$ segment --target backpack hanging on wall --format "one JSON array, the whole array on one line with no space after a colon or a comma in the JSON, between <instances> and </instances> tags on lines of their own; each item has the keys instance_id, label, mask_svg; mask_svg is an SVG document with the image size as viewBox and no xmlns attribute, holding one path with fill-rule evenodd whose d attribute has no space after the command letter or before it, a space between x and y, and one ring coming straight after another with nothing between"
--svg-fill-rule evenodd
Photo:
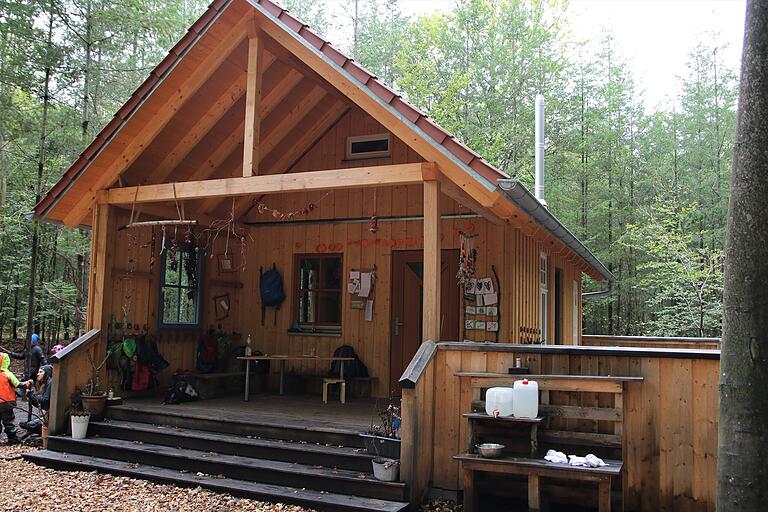
<instances>
[{"instance_id":1,"label":"backpack hanging on wall","mask_svg":"<svg viewBox=\"0 0 768 512\"><path fill-rule=\"evenodd\" d=\"M262 310L262 325L264 325L265 319L265 312L267 307L275 307L275 325L277 321L277 311L286 297L284 292L282 275L277 270L274 262L272 268L266 271L260 270L260 291Z\"/></svg>"}]
</instances>

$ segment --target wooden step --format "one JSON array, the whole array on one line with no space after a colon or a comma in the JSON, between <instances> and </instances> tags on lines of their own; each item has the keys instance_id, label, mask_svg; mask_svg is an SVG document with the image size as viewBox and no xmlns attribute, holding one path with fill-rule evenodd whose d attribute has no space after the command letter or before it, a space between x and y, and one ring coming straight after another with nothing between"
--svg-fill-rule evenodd
<instances>
[{"instance_id":1,"label":"wooden step","mask_svg":"<svg viewBox=\"0 0 768 512\"><path fill-rule=\"evenodd\" d=\"M116 420L109 420L102 422L91 422L89 426L89 434L101 437L143 442L152 444L255 458L298 463L311 466L318 465L351 470L359 472L370 472L372 456L365 453L364 449L279 440L256 438L162 425L154 425Z\"/></svg>"},{"instance_id":2,"label":"wooden step","mask_svg":"<svg viewBox=\"0 0 768 512\"><path fill-rule=\"evenodd\" d=\"M198 476L194 473L185 473L171 469L75 454L42 450L24 453L25 460L58 470L95 471L185 487L201 487L217 492L227 493L235 496L277 503L292 504L323 511L366 512L399 512L408 510L408 503L360 497L348 495L259 483L230 478L220 478L212 476Z\"/></svg>"},{"instance_id":3,"label":"wooden step","mask_svg":"<svg viewBox=\"0 0 768 512\"><path fill-rule=\"evenodd\" d=\"M222 417L213 417L199 412L170 409L166 411L148 410L139 406L127 404L108 408L105 413L108 419L180 427L212 432L232 434L270 439L276 439L359 448L365 446L362 438L355 432L327 426L316 426L303 422L252 420L247 421Z\"/></svg>"},{"instance_id":4,"label":"wooden step","mask_svg":"<svg viewBox=\"0 0 768 512\"><path fill-rule=\"evenodd\" d=\"M386 482L375 480L371 474L341 469L230 455L171 447L139 442L95 437L79 440L68 437L56 436L49 438L49 450L104 458L187 471L194 473L201 472L211 475L222 475L226 477L276 485L297 487L390 500L400 501L405 499L405 484L400 482Z\"/></svg>"}]
</instances>

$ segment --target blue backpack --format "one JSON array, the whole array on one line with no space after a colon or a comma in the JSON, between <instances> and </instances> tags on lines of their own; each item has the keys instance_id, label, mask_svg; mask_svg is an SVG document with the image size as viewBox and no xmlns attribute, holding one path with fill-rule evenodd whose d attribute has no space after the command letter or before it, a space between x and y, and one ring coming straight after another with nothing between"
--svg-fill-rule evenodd
<instances>
[{"instance_id":1,"label":"blue backpack","mask_svg":"<svg viewBox=\"0 0 768 512\"><path fill-rule=\"evenodd\" d=\"M260 289L262 317L262 326L265 322L265 313L267 307L275 307L275 326L277 323L277 311L285 298L282 276L276 269L273 263L273 268L261 273L260 269Z\"/></svg>"}]
</instances>

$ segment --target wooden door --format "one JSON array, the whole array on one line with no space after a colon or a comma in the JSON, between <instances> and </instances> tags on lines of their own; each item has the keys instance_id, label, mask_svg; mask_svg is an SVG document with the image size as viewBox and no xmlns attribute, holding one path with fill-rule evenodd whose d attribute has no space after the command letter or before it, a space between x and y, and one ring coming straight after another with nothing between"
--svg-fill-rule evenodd
<instances>
[{"instance_id":1,"label":"wooden door","mask_svg":"<svg viewBox=\"0 0 768 512\"><path fill-rule=\"evenodd\" d=\"M400 396L399 379L418 349L422 341L423 279L423 251L393 251L392 278L392 308L390 328L391 339L390 358L390 396ZM456 280L458 269L458 250L441 250L441 341L458 341L460 333L460 290Z\"/></svg>"}]
</instances>

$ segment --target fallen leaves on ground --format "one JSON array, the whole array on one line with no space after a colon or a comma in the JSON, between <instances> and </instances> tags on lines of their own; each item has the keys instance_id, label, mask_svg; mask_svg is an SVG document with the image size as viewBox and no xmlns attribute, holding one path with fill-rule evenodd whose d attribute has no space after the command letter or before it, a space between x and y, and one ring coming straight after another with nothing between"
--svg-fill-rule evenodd
<instances>
[{"instance_id":1,"label":"fallen leaves on ground","mask_svg":"<svg viewBox=\"0 0 768 512\"><path fill-rule=\"evenodd\" d=\"M438 498L434 500L421 506L420 512L460 512L463 510L463 506L455 503L454 501L443 498Z\"/></svg>"},{"instance_id":2,"label":"fallen leaves on ground","mask_svg":"<svg viewBox=\"0 0 768 512\"><path fill-rule=\"evenodd\" d=\"M82 511L118 510L136 512L165 512L172 511L199 512L203 511L222 512L244 511L249 512L308 512L307 509L291 505L267 503L215 493L201 488L185 488L168 485L155 484L147 481L92 472L57 471L24 461L20 457L24 452L36 449L28 446L2 446L0 448L0 472L4 482L0 489L0 511L33 510Z\"/></svg>"}]
</instances>

